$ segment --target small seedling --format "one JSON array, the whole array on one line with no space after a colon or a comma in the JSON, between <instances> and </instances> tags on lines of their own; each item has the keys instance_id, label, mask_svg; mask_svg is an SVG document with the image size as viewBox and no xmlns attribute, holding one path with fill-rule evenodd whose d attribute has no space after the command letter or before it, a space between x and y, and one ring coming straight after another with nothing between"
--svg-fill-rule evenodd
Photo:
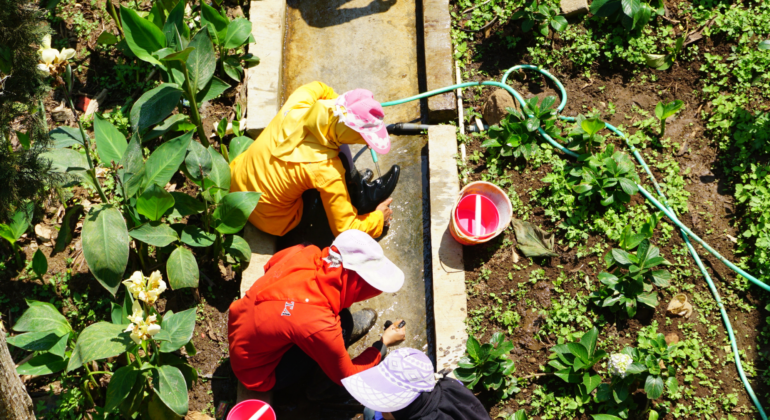
<instances>
[{"instance_id":1,"label":"small seedling","mask_svg":"<svg viewBox=\"0 0 770 420\"><path fill-rule=\"evenodd\" d=\"M32 268L36 275L42 280L42 276L47 273L48 269L48 264L47 259L44 253L39 248L36 252L33 257L32 264Z\"/></svg>"},{"instance_id":2,"label":"small seedling","mask_svg":"<svg viewBox=\"0 0 770 420\"><path fill-rule=\"evenodd\" d=\"M666 119L674 115L680 111L684 105L684 102L680 100L675 100L667 103L659 102L655 109L655 113L656 117L660 120L660 135L661 139L664 135L666 126Z\"/></svg>"}]
</instances>

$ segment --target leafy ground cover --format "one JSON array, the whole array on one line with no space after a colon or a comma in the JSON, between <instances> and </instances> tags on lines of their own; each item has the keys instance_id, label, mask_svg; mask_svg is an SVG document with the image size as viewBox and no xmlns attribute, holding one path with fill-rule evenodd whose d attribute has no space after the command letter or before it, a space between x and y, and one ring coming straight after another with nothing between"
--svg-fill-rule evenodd
<instances>
[{"instance_id":1,"label":"leafy ground cover","mask_svg":"<svg viewBox=\"0 0 770 420\"><path fill-rule=\"evenodd\" d=\"M514 16L511 10L533 10L532 2L459 0L452 3L454 53L461 66L463 80L499 80L505 71L516 64L535 64L548 70L564 84L569 98L562 115L579 117L576 123L538 118L546 131L581 156L578 160L555 150L531 130L522 116L512 115L487 133L460 136L467 149L467 160L458 159L463 181L489 180L509 192L515 216L555 234L554 257L526 258L517 247L513 228L489 243L465 248L469 332L479 343L512 341L509 357L516 369L498 359L498 375L475 384L494 418L629 418L759 418L737 374L730 345L716 303L676 228L631 187L637 175L649 191L653 187L623 141L596 121L619 127L644 157L679 219L727 258L768 283L767 234L768 124L770 56L759 44L770 36L770 7L764 2L691 1L637 2L637 8L627 10L622 2L594 2L588 15L569 19L567 26L552 22L549 12ZM734 329L744 369L760 401L770 401L770 316L770 297L696 246L723 300ZM561 104L557 88L535 72L513 72L508 83L527 99L556 97L555 106ZM491 89L464 89L466 125L480 116ZM670 300L683 292L692 308L689 318L666 312ZM595 359L587 334L596 331L596 350L613 356ZM480 363L469 346L468 367ZM558 7L558 2L544 1L545 8ZM552 31L537 31L538 25L550 25Z\"/></svg>"},{"instance_id":2,"label":"leafy ground cover","mask_svg":"<svg viewBox=\"0 0 770 420\"><path fill-rule=\"evenodd\" d=\"M246 148L252 140L242 136L238 124L245 111L244 67L258 64L258 58L245 54L251 31L247 13L238 2L204 4L181 1L112 3L99 0L84 2L66 1L43 3L53 33L49 47L58 54L40 57L50 89L43 103L52 145L42 156L51 163L58 180L46 202L16 204L9 219L0 224L0 283L0 327L9 333L9 348L33 400L38 418L63 419L100 418L135 418L150 406L156 418L179 418L192 410L214 415L219 403L234 403L237 382L228 364L226 310L239 292L240 274L251 252L239 234L259 196L229 194L229 161ZM144 294L120 283L139 270L147 277ZM21 125L11 122L12 148L28 148ZM95 100L103 92L97 113L84 118L88 98ZM57 320L56 327L40 321L49 315ZM163 286L149 274L157 271L165 282Z\"/></svg>"}]
</instances>

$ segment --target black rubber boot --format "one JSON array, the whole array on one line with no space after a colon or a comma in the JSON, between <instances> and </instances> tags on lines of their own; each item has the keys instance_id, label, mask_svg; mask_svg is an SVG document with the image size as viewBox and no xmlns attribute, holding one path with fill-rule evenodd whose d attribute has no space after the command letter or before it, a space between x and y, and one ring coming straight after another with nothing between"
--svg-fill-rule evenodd
<instances>
[{"instance_id":1,"label":"black rubber boot","mask_svg":"<svg viewBox=\"0 0 770 420\"><path fill-rule=\"evenodd\" d=\"M357 208L360 214L366 214L375 210L377 206L388 198L395 189L399 179L400 173L400 167L394 164L389 171L381 177L371 182L363 182L363 188L362 199Z\"/></svg>"}]
</instances>

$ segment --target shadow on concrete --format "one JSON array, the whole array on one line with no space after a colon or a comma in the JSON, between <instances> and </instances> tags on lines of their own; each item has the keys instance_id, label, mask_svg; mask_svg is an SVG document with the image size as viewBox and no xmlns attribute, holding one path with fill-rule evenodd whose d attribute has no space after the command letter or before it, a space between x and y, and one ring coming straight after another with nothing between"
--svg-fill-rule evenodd
<instances>
[{"instance_id":1,"label":"shadow on concrete","mask_svg":"<svg viewBox=\"0 0 770 420\"><path fill-rule=\"evenodd\" d=\"M318 28L322 28L334 26L346 23L355 19L371 15L387 12L392 6L396 4L397 0L373 0L367 5L363 7L342 7L354 0L287 0L287 6L299 10L302 17L309 26Z\"/></svg>"}]
</instances>

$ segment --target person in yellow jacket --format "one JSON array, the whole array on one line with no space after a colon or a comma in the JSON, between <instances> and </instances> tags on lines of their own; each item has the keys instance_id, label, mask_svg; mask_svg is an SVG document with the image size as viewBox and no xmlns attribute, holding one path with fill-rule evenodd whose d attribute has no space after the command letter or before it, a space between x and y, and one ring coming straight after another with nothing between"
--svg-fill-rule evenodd
<instances>
[{"instance_id":1,"label":"person in yellow jacket","mask_svg":"<svg viewBox=\"0 0 770 420\"><path fill-rule=\"evenodd\" d=\"M332 88L320 82L313 82L301 87L291 94L279 112L248 149L231 162L231 191L255 191L263 193L249 220L254 226L267 233L279 236L278 249L308 241L326 247L341 232L351 229L361 230L374 238L381 236L384 226L388 226L393 212L389 206L392 201L389 197L395 188L401 169L396 165L381 178L369 183L371 172L359 173L354 165L348 144L366 144L378 153L385 154L390 150L390 140L383 120L384 114L380 105L368 90L358 89L337 95Z\"/></svg>"}]
</instances>

